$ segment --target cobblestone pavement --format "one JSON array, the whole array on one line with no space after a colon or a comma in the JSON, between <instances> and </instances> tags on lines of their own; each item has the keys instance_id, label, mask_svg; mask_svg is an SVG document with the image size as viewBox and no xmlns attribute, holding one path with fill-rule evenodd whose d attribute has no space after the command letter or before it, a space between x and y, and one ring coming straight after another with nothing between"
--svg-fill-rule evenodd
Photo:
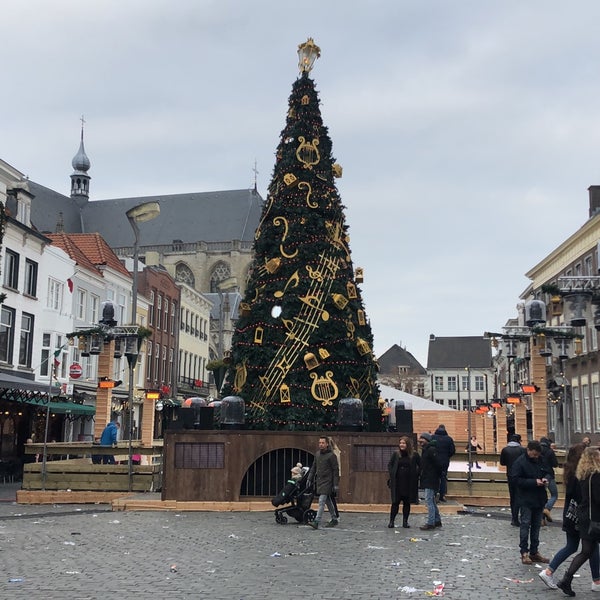
<instances>
[{"instance_id":1,"label":"cobblestone pavement","mask_svg":"<svg viewBox=\"0 0 600 600\"><path fill-rule=\"evenodd\" d=\"M338 528L313 530L292 520L286 525L277 525L272 512L182 512L111 512L108 505L84 506L28 506L5 502L0 504L0 598L63 599L74 600L121 597L129 599L147 598L237 600L321 598L327 600L427 598L438 582L444 583L443 597L462 600L546 598L549 591L537 576L541 567L521 565L518 548L518 530L510 525L506 510L444 516L443 528L432 531L419 531L423 515L411 516L411 529L388 529L385 514L343 513ZM542 530L540 551L548 557L561 546L565 536L557 523ZM579 597L591 597L589 568L584 567L573 585ZM564 597L559 590L553 593L554 598Z\"/></svg>"}]
</instances>

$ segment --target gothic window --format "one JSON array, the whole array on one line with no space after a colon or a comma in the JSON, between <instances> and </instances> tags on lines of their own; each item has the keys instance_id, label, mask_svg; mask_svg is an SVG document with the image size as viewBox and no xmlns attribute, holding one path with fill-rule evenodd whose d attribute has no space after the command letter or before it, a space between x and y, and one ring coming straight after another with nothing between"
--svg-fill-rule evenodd
<instances>
[{"instance_id":1,"label":"gothic window","mask_svg":"<svg viewBox=\"0 0 600 600\"><path fill-rule=\"evenodd\" d=\"M222 281L231 277L231 271L229 265L223 262L218 262L214 267L211 274L210 283L210 291L214 293L218 292L217 284Z\"/></svg>"},{"instance_id":2,"label":"gothic window","mask_svg":"<svg viewBox=\"0 0 600 600\"><path fill-rule=\"evenodd\" d=\"M176 268L175 277L176 281L183 282L187 284L192 287L195 287L195 278L193 273L189 267L184 263L177 263Z\"/></svg>"}]
</instances>

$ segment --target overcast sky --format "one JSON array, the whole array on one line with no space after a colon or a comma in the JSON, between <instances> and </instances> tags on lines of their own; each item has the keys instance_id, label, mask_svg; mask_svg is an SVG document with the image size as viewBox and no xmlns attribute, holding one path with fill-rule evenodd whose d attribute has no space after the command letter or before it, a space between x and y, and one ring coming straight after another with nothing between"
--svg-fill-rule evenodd
<instances>
[{"instance_id":1,"label":"overcast sky","mask_svg":"<svg viewBox=\"0 0 600 600\"><path fill-rule=\"evenodd\" d=\"M71 160L77 150L81 115L85 115L85 147L92 164L92 199L246 188L253 185L253 164L257 160L259 190L265 198L279 135L285 123L287 101L297 73L297 45L312 36L323 52L313 72L337 161L344 167L343 178L337 181L349 225L354 265L365 268L363 294L378 356L395 343L405 346L425 367L429 336L482 335L485 330L498 331L516 312L516 305L529 280L523 275L588 220L588 186L600 183L600 1L430 0L305 0L296 3L282 0L77 0L4 0L0 22L3 52L0 130L0 157L35 181L68 195Z\"/></svg>"}]
</instances>

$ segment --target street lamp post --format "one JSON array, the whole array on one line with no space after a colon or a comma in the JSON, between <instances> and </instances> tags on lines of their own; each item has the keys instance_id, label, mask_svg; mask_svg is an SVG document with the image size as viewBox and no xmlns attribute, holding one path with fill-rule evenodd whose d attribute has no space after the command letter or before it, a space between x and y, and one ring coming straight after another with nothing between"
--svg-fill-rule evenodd
<instances>
[{"instance_id":1,"label":"street lamp post","mask_svg":"<svg viewBox=\"0 0 600 600\"><path fill-rule=\"evenodd\" d=\"M471 366L466 366L468 381L467 380L468 403L468 440L467 444L468 460L468 473L467 482L470 487L472 484L472 450L471 443L472 431L472 427L471 384Z\"/></svg>"},{"instance_id":2,"label":"street lamp post","mask_svg":"<svg viewBox=\"0 0 600 600\"><path fill-rule=\"evenodd\" d=\"M135 206L126 212L127 217L134 233L133 260L133 273L131 315L131 324L135 327L137 320L138 271L140 230L138 224L144 222L149 221L157 217L160 213L160 207L158 202L147 202ZM132 457L133 425L134 383L134 370L137 362L139 351L139 343L137 338L135 352L133 346L127 356L129 371L128 402L129 435L128 458L128 473L129 491L132 491L133 469Z\"/></svg>"}]
</instances>

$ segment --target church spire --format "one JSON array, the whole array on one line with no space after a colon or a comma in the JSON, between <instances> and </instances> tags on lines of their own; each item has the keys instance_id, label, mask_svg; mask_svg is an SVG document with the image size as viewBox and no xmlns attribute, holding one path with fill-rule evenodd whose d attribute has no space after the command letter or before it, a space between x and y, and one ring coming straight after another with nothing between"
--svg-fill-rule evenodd
<instances>
[{"instance_id":1,"label":"church spire","mask_svg":"<svg viewBox=\"0 0 600 600\"><path fill-rule=\"evenodd\" d=\"M82 115L81 120L81 138L79 150L72 160L72 166L74 171L71 175L71 197L81 209L86 204L89 199L89 183L91 178L87 172L90 168L91 164L89 159L85 152L84 143L84 125L85 121Z\"/></svg>"}]
</instances>

